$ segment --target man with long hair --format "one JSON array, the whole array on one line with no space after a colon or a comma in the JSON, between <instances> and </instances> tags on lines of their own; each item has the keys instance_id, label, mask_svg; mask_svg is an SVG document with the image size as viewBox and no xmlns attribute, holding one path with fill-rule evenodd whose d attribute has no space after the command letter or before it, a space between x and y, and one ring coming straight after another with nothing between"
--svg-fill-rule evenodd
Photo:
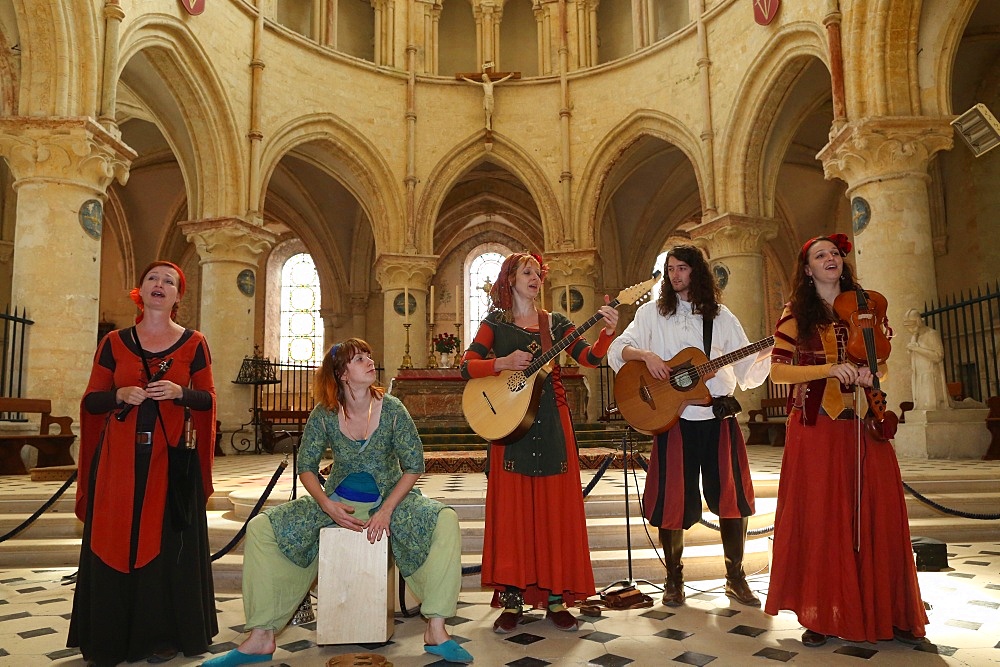
<instances>
[{"instance_id":1,"label":"man with long hair","mask_svg":"<svg viewBox=\"0 0 1000 667\"><path fill-rule=\"evenodd\" d=\"M699 475L709 509L718 516L726 563L726 595L745 605L760 607L761 602L748 586L742 565L748 520L754 513L754 497L744 439L735 418L739 406L731 396L738 382L744 390L758 386L766 379L770 365L767 350L720 369L705 383L713 398L712 405L689 405L681 412L679 421L666 432L655 436L643 498L643 513L647 520L658 528L666 565L663 604L678 607L685 599L681 561L685 530L700 521L702 510ZM666 380L674 370L666 362L689 346L704 350L707 358L717 358L750 344L739 321L720 301L720 291L699 248L683 245L668 250L664 270L665 278L658 300L640 306L627 330L612 343L608 353L609 363L616 372L628 361L642 361L656 380Z\"/></svg>"}]
</instances>

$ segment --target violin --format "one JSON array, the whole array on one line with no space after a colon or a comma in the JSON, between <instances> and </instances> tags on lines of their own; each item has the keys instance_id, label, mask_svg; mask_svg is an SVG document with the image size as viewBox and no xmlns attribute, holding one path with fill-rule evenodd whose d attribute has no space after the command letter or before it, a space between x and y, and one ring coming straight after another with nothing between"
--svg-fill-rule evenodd
<instances>
[{"instance_id":1,"label":"violin","mask_svg":"<svg viewBox=\"0 0 1000 667\"><path fill-rule=\"evenodd\" d=\"M877 373L879 364L887 360L891 351L886 315L887 301L883 295L877 292L859 289L843 292L834 300L834 310L840 319L848 324L849 334L845 349L845 357L855 364L868 366L872 370L873 386L864 388L868 405L868 410L864 420L868 433L876 440L887 441L895 436L899 421L897 415L887 408L886 394L881 389Z\"/></svg>"}]
</instances>

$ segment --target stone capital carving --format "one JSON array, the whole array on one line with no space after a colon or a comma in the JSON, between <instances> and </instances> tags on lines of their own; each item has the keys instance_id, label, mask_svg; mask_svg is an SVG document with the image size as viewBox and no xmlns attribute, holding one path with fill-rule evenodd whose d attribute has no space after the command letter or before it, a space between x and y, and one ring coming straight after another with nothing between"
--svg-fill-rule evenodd
<instances>
[{"instance_id":1,"label":"stone capital carving","mask_svg":"<svg viewBox=\"0 0 1000 667\"><path fill-rule=\"evenodd\" d=\"M760 255L766 241L776 238L780 226L777 220L731 213L719 216L690 230L691 242L703 249L710 258L714 259L738 255Z\"/></svg>"},{"instance_id":2,"label":"stone capital carving","mask_svg":"<svg viewBox=\"0 0 1000 667\"><path fill-rule=\"evenodd\" d=\"M602 259L596 249L581 249L583 250L554 252L545 257L545 261L549 268L548 282L552 282L562 285L594 285L597 269L600 265Z\"/></svg>"},{"instance_id":3,"label":"stone capital carving","mask_svg":"<svg viewBox=\"0 0 1000 667\"><path fill-rule=\"evenodd\" d=\"M88 117L50 118L10 117L0 119L0 155L5 156L15 178L14 189L29 181L45 181L57 183L69 183L91 189L102 198L113 179L124 185L127 181L131 162L138 156L135 152L93 119Z\"/></svg>"},{"instance_id":4,"label":"stone capital carving","mask_svg":"<svg viewBox=\"0 0 1000 667\"><path fill-rule=\"evenodd\" d=\"M367 309L369 300L369 293L352 293L349 295L350 303L350 307L352 315L364 315Z\"/></svg>"},{"instance_id":5,"label":"stone capital carving","mask_svg":"<svg viewBox=\"0 0 1000 667\"><path fill-rule=\"evenodd\" d=\"M406 287L419 290L427 290L436 268L437 256L389 254L382 254L377 258L375 266L377 279L383 290L402 289Z\"/></svg>"},{"instance_id":6,"label":"stone capital carving","mask_svg":"<svg viewBox=\"0 0 1000 667\"><path fill-rule=\"evenodd\" d=\"M848 123L832 136L828 144L818 153L817 158L823 162L826 179L838 178L848 183L849 191L875 179L910 177L928 178L927 165L932 156L939 151L950 149L953 144L953 130L946 119L919 117L888 117L875 119L864 119Z\"/></svg>"},{"instance_id":7,"label":"stone capital carving","mask_svg":"<svg viewBox=\"0 0 1000 667\"><path fill-rule=\"evenodd\" d=\"M350 322L350 314L339 311L334 311L333 309L321 308L319 312L325 326L339 328Z\"/></svg>"},{"instance_id":8,"label":"stone capital carving","mask_svg":"<svg viewBox=\"0 0 1000 667\"><path fill-rule=\"evenodd\" d=\"M252 267L257 267L257 256L276 243L277 236L263 228L252 225L237 218L216 218L203 220L179 222L179 225L184 232L188 241L195 245L202 265L215 262L233 262L246 264Z\"/></svg>"}]
</instances>

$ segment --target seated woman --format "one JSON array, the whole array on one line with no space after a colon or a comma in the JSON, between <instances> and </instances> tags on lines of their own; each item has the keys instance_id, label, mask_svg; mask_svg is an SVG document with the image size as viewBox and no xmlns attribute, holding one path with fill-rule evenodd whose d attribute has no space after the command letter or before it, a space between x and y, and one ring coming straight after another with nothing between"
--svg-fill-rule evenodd
<instances>
[{"instance_id":1,"label":"seated woman","mask_svg":"<svg viewBox=\"0 0 1000 667\"><path fill-rule=\"evenodd\" d=\"M371 544L388 536L397 566L412 591L422 601L421 612L428 622L424 635L425 651L451 662L472 663L473 657L448 635L444 621L455 614L461 583L461 539L456 511L412 488L424 470L423 448L413 421L400 401L375 385L376 373L370 345L355 337L333 346L325 356L313 385L317 404L306 423L299 451L297 471L309 495L266 511L249 522L244 557L243 592L248 638L236 649L203 663L204 667L225 667L270 661L275 650L275 634L286 626L317 576L320 529L335 524L352 531L366 531ZM318 470L322 454L328 446L333 451L334 465L324 487L319 483Z\"/></svg>"}]
</instances>

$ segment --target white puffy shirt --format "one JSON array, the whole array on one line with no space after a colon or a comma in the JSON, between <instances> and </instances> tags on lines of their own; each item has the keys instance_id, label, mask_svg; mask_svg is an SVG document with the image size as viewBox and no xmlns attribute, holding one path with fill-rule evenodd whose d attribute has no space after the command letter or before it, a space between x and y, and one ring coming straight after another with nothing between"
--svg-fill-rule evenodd
<instances>
[{"instance_id":1,"label":"white puffy shirt","mask_svg":"<svg viewBox=\"0 0 1000 667\"><path fill-rule=\"evenodd\" d=\"M678 299L677 311L668 317L660 316L655 301L647 302L637 309L635 317L622 334L613 341L607 355L610 366L617 372L624 364L622 352L626 346L652 351L667 362L685 348L692 347L703 350L703 335L702 315L693 313L691 303ZM767 377L770 367L770 357L757 362L755 353L719 370L705 383L712 396L732 395L738 382L743 390L760 386ZM720 305L720 311L713 323L712 348L709 358L714 359L751 344L739 321L725 305ZM688 420L699 421L713 418L712 407L691 405L682 410L681 417Z\"/></svg>"}]
</instances>

